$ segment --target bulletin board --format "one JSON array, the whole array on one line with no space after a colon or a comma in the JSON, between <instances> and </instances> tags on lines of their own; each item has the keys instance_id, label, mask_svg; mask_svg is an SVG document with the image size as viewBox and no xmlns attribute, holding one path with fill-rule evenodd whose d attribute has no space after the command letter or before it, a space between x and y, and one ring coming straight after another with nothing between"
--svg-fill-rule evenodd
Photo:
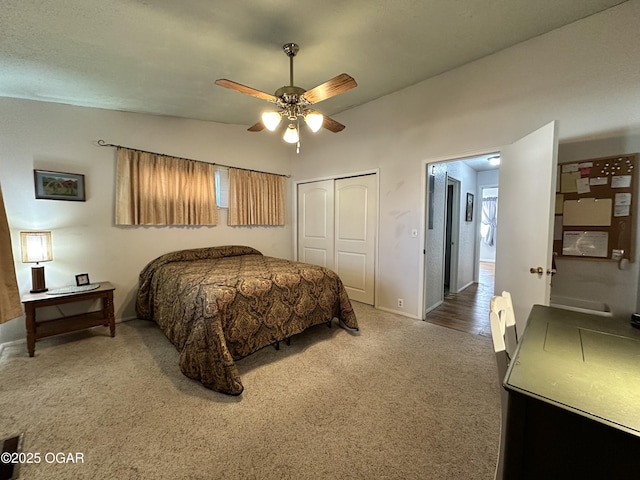
<instances>
[{"instance_id":1,"label":"bulletin board","mask_svg":"<svg viewBox=\"0 0 640 480\"><path fill-rule=\"evenodd\" d=\"M559 256L618 261L624 258L630 262L634 261L634 250L636 230L636 217L638 186L638 153L592 159L558 165L556 192L554 238L554 253Z\"/></svg>"}]
</instances>

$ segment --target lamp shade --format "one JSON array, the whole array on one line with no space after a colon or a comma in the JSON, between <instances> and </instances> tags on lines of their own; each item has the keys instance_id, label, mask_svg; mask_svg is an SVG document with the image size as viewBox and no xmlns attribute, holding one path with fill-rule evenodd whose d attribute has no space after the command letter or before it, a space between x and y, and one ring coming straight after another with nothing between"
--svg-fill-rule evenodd
<instances>
[{"instance_id":1,"label":"lamp shade","mask_svg":"<svg viewBox=\"0 0 640 480\"><path fill-rule=\"evenodd\" d=\"M299 137L297 129L294 124L289 124L286 131L285 132L283 138L285 142L293 144L298 142L299 141Z\"/></svg>"},{"instance_id":2,"label":"lamp shade","mask_svg":"<svg viewBox=\"0 0 640 480\"><path fill-rule=\"evenodd\" d=\"M267 111L262 114L262 121L264 125L267 129L271 131L275 131L280 122L281 118L281 114L279 112L271 111Z\"/></svg>"},{"instance_id":3,"label":"lamp shade","mask_svg":"<svg viewBox=\"0 0 640 480\"><path fill-rule=\"evenodd\" d=\"M51 231L40 231L38 232L20 232L21 240L22 262L25 263L33 263L44 262L53 260L52 252Z\"/></svg>"},{"instance_id":4,"label":"lamp shade","mask_svg":"<svg viewBox=\"0 0 640 480\"><path fill-rule=\"evenodd\" d=\"M304 118L307 124L314 133L319 131L323 124L324 118L322 114L315 112L307 113Z\"/></svg>"}]
</instances>

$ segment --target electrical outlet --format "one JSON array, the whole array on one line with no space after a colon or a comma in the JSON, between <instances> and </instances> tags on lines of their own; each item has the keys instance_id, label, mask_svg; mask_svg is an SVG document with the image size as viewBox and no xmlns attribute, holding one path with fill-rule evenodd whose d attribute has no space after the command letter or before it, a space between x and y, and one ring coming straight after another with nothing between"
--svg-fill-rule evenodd
<instances>
[{"instance_id":1,"label":"electrical outlet","mask_svg":"<svg viewBox=\"0 0 640 480\"><path fill-rule=\"evenodd\" d=\"M400 298L399 297L397 303L399 308L403 308L404 306L404 300Z\"/></svg>"}]
</instances>

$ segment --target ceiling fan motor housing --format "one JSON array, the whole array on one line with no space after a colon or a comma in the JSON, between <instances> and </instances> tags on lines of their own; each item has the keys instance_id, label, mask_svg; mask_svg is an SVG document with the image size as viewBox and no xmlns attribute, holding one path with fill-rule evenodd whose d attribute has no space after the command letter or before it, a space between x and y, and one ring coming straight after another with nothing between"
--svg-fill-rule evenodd
<instances>
[{"instance_id":1,"label":"ceiling fan motor housing","mask_svg":"<svg viewBox=\"0 0 640 480\"><path fill-rule=\"evenodd\" d=\"M287 105L291 104L304 103L303 94L307 91L301 87L293 86L283 86L275 92L274 96L282 100L283 103Z\"/></svg>"},{"instance_id":2,"label":"ceiling fan motor housing","mask_svg":"<svg viewBox=\"0 0 640 480\"><path fill-rule=\"evenodd\" d=\"M278 98L278 104L283 110L282 115L285 116L291 120L295 120L299 115L303 115L306 108L304 108L311 104L304 99L303 95L306 90L300 87L294 86L283 86L276 91L274 96Z\"/></svg>"}]
</instances>

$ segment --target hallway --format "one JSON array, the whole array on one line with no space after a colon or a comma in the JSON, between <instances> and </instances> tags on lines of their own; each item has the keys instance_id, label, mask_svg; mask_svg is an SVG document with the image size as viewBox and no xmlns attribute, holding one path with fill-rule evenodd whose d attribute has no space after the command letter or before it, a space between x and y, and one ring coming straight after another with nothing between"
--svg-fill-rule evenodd
<instances>
[{"instance_id":1,"label":"hallway","mask_svg":"<svg viewBox=\"0 0 640 480\"><path fill-rule=\"evenodd\" d=\"M480 262L479 283L474 283L458 294L450 294L446 295L444 303L427 314L425 321L461 331L491 337L489 321L489 302L494 293L494 281L495 263L489 262Z\"/></svg>"}]
</instances>

